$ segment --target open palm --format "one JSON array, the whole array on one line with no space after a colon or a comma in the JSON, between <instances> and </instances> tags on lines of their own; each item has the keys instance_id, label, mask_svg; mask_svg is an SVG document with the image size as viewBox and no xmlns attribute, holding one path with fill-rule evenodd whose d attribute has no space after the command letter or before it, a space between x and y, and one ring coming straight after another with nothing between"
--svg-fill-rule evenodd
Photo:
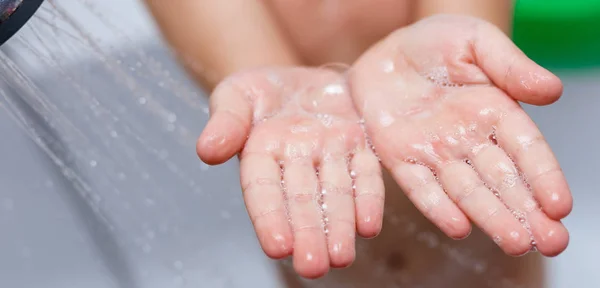
<instances>
[{"instance_id":1,"label":"open palm","mask_svg":"<svg viewBox=\"0 0 600 288\"><path fill-rule=\"evenodd\" d=\"M206 163L219 164L239 153L241 181L246 206L264 251L272 258L282 258L293 254L295 270L302 276L312 278L322 276L330 267L344 267L351 264L355 256L355 233L368 237L375 236L381 228L383 209L383 183L380 165L372 150L367 145L360 119L354 107L344 78L336 72L322 69L289 68L285 69L267 69L240 73L229 78L219 85L211 97L211 118L198 142L198 154Z\"/></svg>"},{"instance_id":2,"label":"open palm","mask_svg":"<svg viewBox=\"0 0 600 288\"><path fill-rule=\"evenodd\" d=\"M518 255L525 253L535 246L545 255L555 255L565 250L569 234L559 220L571 212L572 200L565 178L551 150L534 123L521 108L517 100L533 104L550 104L560 96L562 87L558 78L534 63L518 50L506 36L492 25L476 19L458 16L437 16L422 21L394 33L366 53L357 61L350 74L351 93L356 107L364 118L367 132L384 165L419 210L452 238L464 238L471 230L469 219L482 228L507 254Z\"/></svg>"}]
</instances>

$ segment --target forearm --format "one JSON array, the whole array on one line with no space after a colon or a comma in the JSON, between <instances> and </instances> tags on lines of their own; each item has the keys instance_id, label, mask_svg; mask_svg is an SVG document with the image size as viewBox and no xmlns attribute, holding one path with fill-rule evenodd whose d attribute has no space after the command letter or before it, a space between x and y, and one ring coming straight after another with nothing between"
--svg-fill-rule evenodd
<instances>
[{"instance_id":1,"label":"forearm","mask_svg":"<svg viewBox=\"0 0 600 288\"><path fill-rule=\"evenodd\" d=\"M417 3L416 15L418 20L436 14L461 14L473 16L483 19L494 24L502 30L509 36L512 29L512 24L514 1L510 0L419 0Z\"/></svg>"},{"instance_id":2,"label":"forearm","mask_svg":"<svg viewBox=\"0 0 600 288\"><path fill-rule=\"evenodd\" d=\"M267 8L259 1L235 0L222 1L208 0L145 0L147 5L154 16L164 36L176 51L177 55L188 71L206 89L210 91L224 78L233 73L246 69L262 66L284 66L301 64L299 59L281 32Z\"/></svg>"}]
</instances>

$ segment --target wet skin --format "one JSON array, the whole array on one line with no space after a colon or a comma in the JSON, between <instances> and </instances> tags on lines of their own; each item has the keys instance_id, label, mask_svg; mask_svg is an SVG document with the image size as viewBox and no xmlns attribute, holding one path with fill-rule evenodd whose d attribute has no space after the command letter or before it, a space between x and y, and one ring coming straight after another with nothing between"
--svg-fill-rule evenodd
<instances>
[{"instance_id":1,"label":"wet skin","mask_svg":"<svg viewBox=\"0 0 600 288\"><path fill-rule=\"evenodd\" d=\"M206 163L219 164L239 154L241 162L241 181L247 208L265 253L274 259L294 255L294 267L301 276L315 278L324 275L330 267L343 267L351 264L355 256L355 232L364 237L372 237L380 233L383 211L384 189L378 158L416 207L448 236L459 239L468 236L473 221L509 255L521 255L535 247L544 255L553 256L563 251L568 244L568 232L560 221L571 212L572 199L564 176L550 148L533 122L521 108L517 101L543 106L556 101L563 91L559 78L527 59L502 32L492 25L474 18L455 16L435 16L398 30L364 53L346 73L314 68L277 68L248 71L231 76L221 83L211 96L211 118L198 141L198 154Z\"/></svg>"}]
</instances>

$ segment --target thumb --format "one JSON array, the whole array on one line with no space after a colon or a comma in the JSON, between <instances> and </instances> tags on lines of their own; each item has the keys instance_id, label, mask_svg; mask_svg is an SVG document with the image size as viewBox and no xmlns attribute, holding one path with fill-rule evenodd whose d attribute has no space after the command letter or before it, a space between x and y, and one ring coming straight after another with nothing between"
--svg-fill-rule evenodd
<instances>
[{"instance_id":1,"label":"thumb","mask_svg":"<svg viewBox=\"0 0 600 288\"><path fill-rule=\"evenodd\" d=\"M223 81L214 91L210 98L210 118L207 124L197 142L196 147L197 153L201 160L207 164L212 165L222 164L230 159L238 153L243 147L251 129L252 113L252 105L240 91L234 85L231 81Z\"/></svg>"},{"instance_id":2,"label":"thumb","mask_svg":"<svg viewBox=\"0 0 600 288\"><path fill-rule=\"evenodd\" d=\"M494 83L498 87L502 89L517 101L535 105L546 105L551 104L558 100L562 94L563 88L562 84L559 78L530 59L499 29L493 25L488 23L478 26L477 37L474 42L474 50L477 63Z\"/></svg>"}]
</instances>

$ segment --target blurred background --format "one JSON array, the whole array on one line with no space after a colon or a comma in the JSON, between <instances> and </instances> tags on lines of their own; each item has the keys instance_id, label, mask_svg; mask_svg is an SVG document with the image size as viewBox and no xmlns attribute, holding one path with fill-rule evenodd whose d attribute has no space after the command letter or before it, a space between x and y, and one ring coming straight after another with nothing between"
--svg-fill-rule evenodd
<instances>
[{"instance_id":1,"label":"blurred background","mask_svg":"<svg viewBox=\"0 0 600 288\"><path fill-rule=\"evenodd\" d=\"M268 260L260 249L244 208L239 190L237 166L233 163L210 168L196 159L194 143L208 117L205 97L178 66L142 5L137 0L55 0L45 2L33 19L12 39L0 49L0 288L61 288L282 287L283 283L273 261ZM571 233L571 243L566 252L548 261L548 288L600 287L600 278L593 270L600 258L598 219L600 198L594 180L600 168L600 138L597 127L600 117L600 0L518 0L514 36L516 43L532 58L559 75L564 80L565 94L558 103L545 108L526 107L552 146L569 180L575 199L574 212L564 221Z\"/></svg>"}]
</instances>

